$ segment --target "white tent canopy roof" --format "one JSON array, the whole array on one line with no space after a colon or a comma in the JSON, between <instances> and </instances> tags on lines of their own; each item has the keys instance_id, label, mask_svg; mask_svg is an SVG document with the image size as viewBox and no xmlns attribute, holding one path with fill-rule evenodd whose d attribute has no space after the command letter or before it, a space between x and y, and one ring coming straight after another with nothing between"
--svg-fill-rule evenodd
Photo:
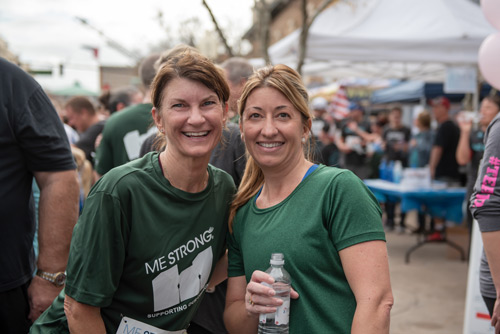
<instances>
[{"instance_id":1,"label":"white tent canopy roof","mask_svg":"<svg viewBox=\"0 0 500 334\"><path fill-rule=\"evenodd\" d=\"M434 72L438 67L443 70L443 65L472 65L477 63L478 49L484 38L495 31L485 18L479 6L467 0L344 0L328 8L317 17L310 29L307 46L305 73L323 72L329 67L335 67L335 62L342 61L348 64L366 64L353 72L364 71L378 63L398 62L413 65L399 66L395 77L401 77L412 73L403 73L410 67L425 71L422 64L432 63ZM270 47L269 51L272 62L292 65L297 62L299 35L301 31L297 30ZM383 75L387 77L389 72L385 71Z\"/></svg>"}]
</instances>

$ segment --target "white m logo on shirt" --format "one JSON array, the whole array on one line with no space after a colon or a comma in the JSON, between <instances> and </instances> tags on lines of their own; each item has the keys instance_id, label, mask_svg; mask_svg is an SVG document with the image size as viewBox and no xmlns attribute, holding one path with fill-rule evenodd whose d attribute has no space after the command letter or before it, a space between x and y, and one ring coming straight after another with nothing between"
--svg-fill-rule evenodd
<instances>
[{"instance_id":1,"label":"white m logo on shirt","mask_svg":"<svg viewBox=\"0 0 500 334\"><path fill-rule=\"evenodd\" d=\"M152 282L154 301L154 312L159 311L176 305L186 300L197 296L206 284L208 280L213 261L212 246L199 253L193 261L192 265L179 274L177 265L159 274Z\"/></svg>"}]
</instances>

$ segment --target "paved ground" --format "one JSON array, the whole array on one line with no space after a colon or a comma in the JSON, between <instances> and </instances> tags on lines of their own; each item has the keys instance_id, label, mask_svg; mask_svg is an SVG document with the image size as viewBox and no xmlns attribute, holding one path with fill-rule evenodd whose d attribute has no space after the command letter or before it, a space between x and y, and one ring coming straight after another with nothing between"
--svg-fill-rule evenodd
<instances>
[{"instance_id":1,"label":"paved ground","mask_svg":"<svg viewBox=\"0 0 500 334\"><path fill-rule=\"evenodd\" d=\"M415 235L391 233L387 233L387 242L393 291L395 303L391 313L391 334L461 334L463 330L468 263L460 260L458 253L445 244L439 243L426 245L412 253L409 265L404 262L406 250L417 242Z\"/></svg>"}]
</instances>

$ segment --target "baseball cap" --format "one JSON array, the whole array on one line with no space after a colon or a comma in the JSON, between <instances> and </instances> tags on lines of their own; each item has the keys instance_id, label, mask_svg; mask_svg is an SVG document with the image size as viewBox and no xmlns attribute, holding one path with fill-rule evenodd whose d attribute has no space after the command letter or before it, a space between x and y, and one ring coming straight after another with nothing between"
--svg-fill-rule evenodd
<instances>
[{"instance_id":1,"label":"baseball cap","mask_svg":"<svg viewBox=\"0 0 500 334\"><path fill-rule=\"evenodd\" d=\"M349 105L349 111L355 110L359 110L364 112L364 108L359 104L355 102L351 102Z\"/></svg>"},{"instance_id":2,"label":"baseball cap","mask_svg":"<svg viewBox=\"0 0 500 334\"><path fill-rule=\"evenodd\" d=\"M450 103L449 99L443 96L440 96L430 100L429 103L432 106L437 106L441 105L445 107L446 109L450 109Z\"/></svg>"},{"instance_id":3,"label":"baseball cap","mask_svg":"<svg viewBox=\"0 0 500 334\"><path fill-rule=\"evenodd\" d=\"M325 98L321 97L317 97L313 99L311 103L311 106L313 110L326 110L328 106L328 102Z\"/></svg>"}]
</instances>

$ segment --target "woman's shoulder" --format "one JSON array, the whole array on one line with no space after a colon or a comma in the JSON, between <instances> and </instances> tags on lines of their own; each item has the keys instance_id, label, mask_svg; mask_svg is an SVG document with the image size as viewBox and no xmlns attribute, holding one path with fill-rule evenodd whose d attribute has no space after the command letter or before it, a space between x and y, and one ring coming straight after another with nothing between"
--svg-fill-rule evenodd
<instances>
[{"instance_id":1,"label":"woman's shoulder","mask_svg":"<svg viewBox=\"0 0 500 334\"><path fill-rule=\"evenodd\" d=\"M321 164L317 169L316 173L313 174L320 178L342 177L349 177L349 173L354 175L350 170L332 166L328 166L324 165Z\"/></svg>"},{"instance_id":2,"label":"woman's shoulder","mask_svg":"<svg viewBox=\"0 0 500 334\"><path fill-rule=\"evenodd\" d=\"M352 188L356 187L361 184L363 184L362 180L351 171L350 170L336 167L320 165L316 172L311 180L313 183L313 187L316 187L316 185L321 185L321 187L325 187L327 185L338 187L347 187Z\"/></svg>"},{"instance_id":3,"label":"woman's shoulder","mask_svg":"<svg viewBox=\"0 0 500 334\"><path fill-rule=\"evenodd\" d=\"M230 174L229 174L223 170L210 164L208 165L209 173L213 176L214 180L214 184L221 184L235 188L234 180L233 179Z\"/></svg>"},{"instance_id":4,"label":"woman's shoulder","mask_svg":"<svg viewBox=\"0 0 500 334\"><path fill-rule=\"evenodd\" d=\"M142 157L112 169L100 178L96 183L93 188L94 191L100 191L113 192L122 187L131 183L135 183L140 182L141 179L145 178L153 172L153 162L158 153L156 152L151 152Z\"/></svg>"}]
</instances>

